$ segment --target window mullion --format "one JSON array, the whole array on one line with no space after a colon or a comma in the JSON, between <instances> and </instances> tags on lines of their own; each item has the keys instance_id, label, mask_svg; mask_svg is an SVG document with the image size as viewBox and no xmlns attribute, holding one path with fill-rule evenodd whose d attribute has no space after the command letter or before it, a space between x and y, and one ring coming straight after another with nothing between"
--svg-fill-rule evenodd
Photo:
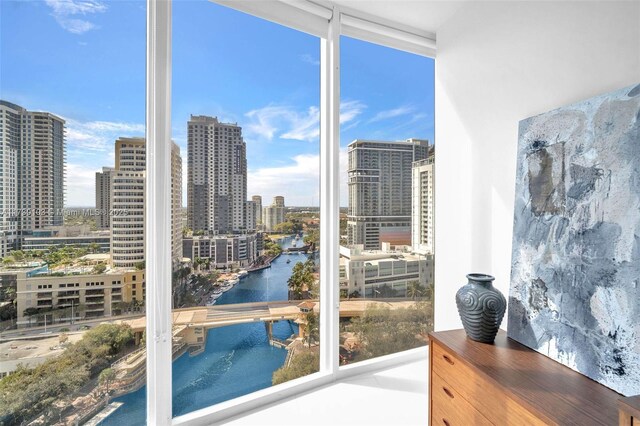
<instances>
[{"instance_id":1,"label":"window mullion","mask_svg":"<svg viewBox=\"0 0 640 426\"><path fill-rule=\"evenodd\" d=\"M170 426L172 417L172 385L171 274L171 169L170 165L171 149L171 0L147 0L147 94L146 117L146 175L145 224L146 294L147 406L147 425Z\"/></svg>"},{"instance_id":2,"label":"window mullion","mask_svg":"<svg viewBox=\"0 0 640 426\"><path fill-rule=\"evenodd\" d=\"M339 161L340 143L339 139L340 99L340 16L338 8L334 7L327 38L321 40L321 143L320 152L321 166L320 173L321 191L320 216L321 220L320 241L320 275L321 279L320 300L320 372L336 374L339 366L339 253L339 190L340 186Z\"/></svg>"}]
</instances>

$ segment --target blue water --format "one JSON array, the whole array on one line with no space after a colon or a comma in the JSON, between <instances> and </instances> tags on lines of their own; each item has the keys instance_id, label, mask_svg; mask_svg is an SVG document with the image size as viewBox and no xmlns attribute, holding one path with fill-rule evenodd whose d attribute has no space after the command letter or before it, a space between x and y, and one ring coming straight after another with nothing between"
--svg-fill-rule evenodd
<instances>
[{"instance_id":1,"label":"blue water","mask_svg":"<svg viewBox=\"0 0 640 426\"><path fill-rule=\"evenodd\" d=\"M204 352L196 356L185 354L174 361L172 368L173 415L177 416L271 386L272 373L283 365L287 353L285 349L273 347L269 344L264 324L260 322L209 329ZM282 255L272 263L271 268L251 273L217 300L216 304L228 304L250 302L287 300L288 293L287 282L293 267L297 261L305 261L307 256L301 255ZM126 425L144 425L146 417L146 386L137 391L115 399L125 404L102 422L103 426ZM284 321L273 324L273 332L276 337L284 339L297 332L297 325ZM292 239L288 237L281 245L288 248L291 244Z\"/></svg>"}]
</instances>

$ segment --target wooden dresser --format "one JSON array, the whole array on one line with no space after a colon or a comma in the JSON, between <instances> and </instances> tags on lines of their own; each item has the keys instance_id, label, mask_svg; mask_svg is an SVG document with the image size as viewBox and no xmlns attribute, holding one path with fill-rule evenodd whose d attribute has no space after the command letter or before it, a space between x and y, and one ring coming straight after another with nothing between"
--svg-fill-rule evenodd
<instances>
[{"instance_id":1,"label":"wooden dresser","mask_svg":"<svg viewBox=\"0 0 640 426\"><path fill-rule=\"evenodd\" d=\"M640 426L640 394L639 396L629 397L621 399L618 404L620 416L619 426Z\"/></svg>"},{"instance_id":2,"label":"wooden dresser","mask_svg":"<svg viewBox=\"0 0 640 426\"><path fill-rule=\"evenodd\" d=\"M430 425L457 426L484 425L618 425L623 419L618 417L619 402L621 395L562 365L506 337L506 333L501 330L493 344L479 343L467 338L463 330L430 333Z\"/></svg>"}]
</instances>

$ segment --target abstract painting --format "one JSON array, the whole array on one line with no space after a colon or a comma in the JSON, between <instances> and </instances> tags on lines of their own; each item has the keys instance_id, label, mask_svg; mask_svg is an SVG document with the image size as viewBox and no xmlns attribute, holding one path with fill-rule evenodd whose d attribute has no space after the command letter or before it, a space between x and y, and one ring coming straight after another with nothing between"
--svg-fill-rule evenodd
<instances>
[{"instance_id":1,"label":"abstract painting","mask_svg":"<svg viewBox=\"0 0 640 426\"><path fill-rule=\"evenodd\" d=\"M509 302L508 336L626 396L640 394L640 84L522 120L519 125L511 282Z\"/></svg>"}]
</instances>

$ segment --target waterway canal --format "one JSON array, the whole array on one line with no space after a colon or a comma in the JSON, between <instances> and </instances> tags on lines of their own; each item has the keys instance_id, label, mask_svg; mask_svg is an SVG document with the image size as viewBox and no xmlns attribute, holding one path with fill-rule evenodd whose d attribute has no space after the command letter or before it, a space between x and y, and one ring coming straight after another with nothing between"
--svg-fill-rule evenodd
<instances>
[{"instance_id":1,"label":"waterway canal","mask_svg":"<svg viewBox=\"0 0 640 426\"><path fill-rule=\"evenodd\" d=\"M196 356L184 354L173 362L173 415L177 416L271 386L272 373L284 364L287 350L273 347L269 344L264 325L260 322L210 329L207 336L207 343L204 352ZM228 304L250 302L287 300L287 281L296 262L306 260L307 256L301 254L281 256L273 262L271 268L251 273L217 300L216 304ZM146 417L146 386L137 391L115 399L125 404L100 424L107 426L144 425ZM295 325L284 321L273 324L274 336L283 339L296 332ZM283 247L291 247L292 238L288 238L280 242Z\"/></svg>"}]
</instances>

